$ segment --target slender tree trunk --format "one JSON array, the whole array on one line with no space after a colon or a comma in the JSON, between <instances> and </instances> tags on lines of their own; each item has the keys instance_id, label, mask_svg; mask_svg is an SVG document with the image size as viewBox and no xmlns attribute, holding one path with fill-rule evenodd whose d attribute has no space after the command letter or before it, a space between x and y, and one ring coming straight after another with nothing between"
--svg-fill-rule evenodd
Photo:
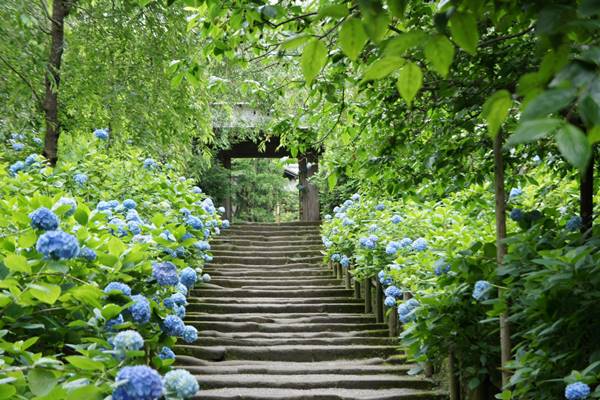
<instances>
[{"instance_id":1,"label":"slender tree trunk","mask_svg":"<svg viewBox=\"0 0 600 400\"><path fill-rule=\"evenodd\" d=\"M45 113L46 129L44 151L44 155L49 161L51 165L55 165L58 158L58 141L60 133L60 123L58 115L59 109L58 99L60 82L60 71L63 51L64 49L64 21L67 16L73 0L54 0L52 4L51 31L51 41L50 52L45 79L45 95L43 107Z\"/></svg>"},{"instance_id":2,"label":"slender tree trunk","mask_svg":"<svg viewBox=\"0 0 600 400\"><path fill-rule=\"evenodd\" d=\"M504 178L504 162L502 152L503 134L499 132L494 141L495 186L496 235L497 259L498 268L502 265L507 251L506 246L503 241L506 237L506 210ZM500 317L500 333L501 355L501 363L502 383L503 387L509 383L510 375L507 365L511 358L511 348L510 327L508 321L508 313L504 312Z\"/></svg>"},{"instance_id":3,"label":"slender tree trunk","mask_svg":"<svg viewBox=\"0 0 600 400\"><path fill-rule=\"evenodd\" d=\"M594 150L592 147L592 154L588 165L585 171L582 172L580 179L580 215L582 222L581 229L582 233L591 235L591 233L593 222L593 213L594 203L593 199L594 195L594 186L593 182L594 178Z\"/></svg>"}]
</instances>

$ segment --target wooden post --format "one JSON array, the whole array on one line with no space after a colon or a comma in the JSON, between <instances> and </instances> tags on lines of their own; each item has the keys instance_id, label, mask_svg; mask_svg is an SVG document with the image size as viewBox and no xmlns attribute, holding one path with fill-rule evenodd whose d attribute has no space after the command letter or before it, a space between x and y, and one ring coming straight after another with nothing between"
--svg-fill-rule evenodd
<instances>
[{"instance_id":1,"label":"wooden post","mask_svg":"<svg viewBox=\"0 0 600 400\"><path fill-rule=\"evenodd\" d=\"M364 294L365 304L365 313L369 314L370 313L372 312L372 302L371 298L372 290L371 279L369 278L365 278L363 282L365 296Z\"/></svg>"},{"instance_id":2,"label":"wooden post","mask_svg":"<svg viewBox=\"0 0 600 400\"><path fill-rule=\"evenodd\" d=\"M231 161L231 157L224 157L222 160L223 167L227 169L227 185L225 199L224 198L225 217L232 223L232 203L231 199L232 195L231 196L232 188Z\"/></svg>"},{"instance_id":3,"label":"wooden post","mask_svg":"<svg viewBox=\"0 0 600 400\"><path fill-rule=\"evenodd\" d=\"M391 337L398 337L399 335L399 323L397 309L396 307L392 307L388 315L388 319L389 335Z\"/></svg>"},{"instance_id":4,"label":"wooden post","mask_svg":"<svg viewBox=\"0 0 600 400\"><path fill-rule=\"evenodd\" d=\"M352 281L354 281L354 298L356 299L360 299L361 297L361 286L359 281L356 278Z\"/></svg>"},{"instance_id":5,"label":"wooden post","mask_svg":"<svg viewBox=\"0 0 600 400\"><path fill-rule=\"evenodd\" d=\"M449 390L450 400L460 400L460 392L459 381L456 372L456 361L452 351L450 351L448 357L448 362L449 384Z\"/></svg>"},{"instance_id":6,"label":"wooden post","mask_svg":"<svg viewBox=\"0 0 600 400\"><path fill-rule=\"evenodd\" d=\"M301 189L299 194L300 200L300 205L299 209L300 213L300 220L305 221L320 221L320 214L319 193L318 188L308 179L318 172L318 156L313 152L309 152L298 157L299 171L299 178Z\"/></svg>"},{"instance_id":7,"label":"wooden post","mask_svg":"<svg viewBox=\"0 0 600 400\"><path fill-rule=\"evenodd\" d=\"M384 317L383 302L384 301L383 296L382 286L379 280L376 280L376 286L375 288L376 292L375 313L377 323L381 323L384 321Z\"/></svg>"},{"instance_id":8,"label":"wooden post","mask_svg":"<svg viewBox=\"0 0 600 400\"><path fill-rule=\"evenodd\" d=\"M349 268L345 268L341 267L345 273L345 285L346 289L351 289L352 287L351 282L352 276L351 276Z\"/></svg>"}]
</instances>

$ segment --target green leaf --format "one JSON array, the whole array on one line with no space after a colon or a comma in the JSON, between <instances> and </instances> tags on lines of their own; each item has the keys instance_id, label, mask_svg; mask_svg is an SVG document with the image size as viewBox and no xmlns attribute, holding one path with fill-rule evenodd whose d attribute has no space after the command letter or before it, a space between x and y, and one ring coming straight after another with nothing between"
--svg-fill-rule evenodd
<instances>
[{"instance_id":1,"label":"green leaf","mask_svg":"<svg viewBox=\"0 0 600 400\"><path fill-rule=\"evenodd\" d=\"M280 46L281 49L286 50L293 50L299 47L311 38L311 36L304 34L300 35L297 35L290 38L284 41Z\"/></svg>"},{"instance_id":2,"label":"green leaf","mask_svg":"<svg viewBox=\"0 0 600 400\"><path fill-rule=\"evenodd\" d=\"M568 162L581 170L585 169L587 167L591 154L591 147L584 133L576 127L570 124L563 124L556 133L556 139L559 150Z\"/></svg>"},{"instance_id":3,"label":"green leaf","mask_svg":"<svg viewBox=\"0 0 600 400\"><path fill-rule=\"evenodd\" d=\"M385 12L381 11L374 15L371 14L363 15L363 26L367 34L372 41L376 43L380 42L383 38L388 29L389 21L388 15Z\"/></svg>"},{"instance_id":4,"label":"green leaf","mask_svg":"<svg viewBox=\"0 0 600 400\"><path fill-rule=\"evenodd\" d=\"M529 102L521 115L521 120L526 120L539 118L555 112L566 107L574 100L577 93L576 88L569 88L565 89L550 89L543 92L534 98Z\"/></svg>"},{"instance_id":5,"label":"green leaf","mask_svg":"<svg viewBox=\"0 0 600 400\"><path fill-rule=\"evenodd\" d=\"M403 55L409 49L420 45L426 40L427 36L424 32L420 31L412 31L410 32L402 33L388 41L385 47L384 52L385 56L393 56L398 57Z\"/></svg>"},{"instance_id":6,"label":"green leaf","mask_svg":"<svg viewBox=\"0 0 600 400\"><path fill-rule=\"evenodd\" d=\"M423 79L422 71L418 65L412 62L408 62L400 69L397 87L399 92L402 97L407 103L410 106L414 98L422 85Z\"/></svg>"},{"instance_id":7,"label":"green leaf","mask_svg":"<svg viewBox=\"0 0 600 400\"><path fill-rule=\"evenodd\" d=\"M30 390L34 395L39 396L43 396L47 394L55 387L57 383L57 379L52 371L44 369L38 368L34 368L28 373L27 378Z\"/></svg>"},{"instance_id":8,"label":"green leaf","mask_svg":"<svg viewBox=\"0 0 600 400\"><path fill-rule=\"evenodd\" d=\"M327 61L327 48L324 43L317 39L312 39L304 48L301 60L301 65L303 74L308 85L310 85L324 67Z\"/></svg>"},{"instance_id":9,"label":"green leaf","mask_svg":"<svg viewBox=\"0 0 600 400\"><path fill-rule=\"evenodd\" d=\"M599 0L582 0L579 7L578 12L582 15L586 17L589 17L600 14L600 5L598 1Z\"/></svg>"},{"instance_id":10,"label":"green leaf","mask_svg":"<svg viewBox=\"0 0 600 400\"><path fill-rule=\"evenodd\" d=\"M89 218L89 210L84 204L78 206L74 214L74 217L77 222L82 225L87 225Z\"/></svg>"},{"instance_id":11,"label":"green leaf","mask_svg":"<svg viewBox=\"0 0 600 400\"><path fill-rule=\"evenodd\" d=\"M4 263L9 270L16 272L31 273L31 268L28 263L26 257L20 255L14 254L10 254L4 258Z\"/></svg>"},{"instance_id":12,"label":"green leaf","mask_svg":"<svg viewBox=\"0 0 600 400\"><path fill-rule=\"evenodd\" d=\"M356 18L351 18L343 23L339 33L339 42L342 50L351 60L355 61L359 55L367 41L367 37L362 25L361 21Z\"/></svg>"},{"instance_id":13,"label":"green leaf","mask_svg":"<svg viewBox=\"0 0 600 400\"><path fill-rule=\"evenodd\" d=\"M71 364L77 368L85 370L104 370L104 364L100 362L92 360L88 357L82 356L69 356L64 358Z\"/></svg>"},{"instance_id":14,"label":"green leaf","mask_svg":"<svg viewBox=\"0 0 600 400\"><path fill-rule=\"evenodd\" d=\"M476 54L479 35L476 18L471 13L455 12L449 20L450 24L450 31L455 42L468 53L472 55Z\"/></svg>"},{"instance_id":15,"label":"green leaf","mask_svg":"<svg viewBox=\"0 0 600 400\"><path fill-rule=\"evenodd\" d=\"M330 191L333 190L336 185L337 181L337 174L333 173L330 173L328 177L328 186Z\"/></svg>"},{"instance_id":16,"label":"green leaf","mask_svg":"<svg viewBox=\"0 0 600 400\"><path fill-rule=\"evenodd\" d=\"M481 115L487 122L489 134L494 138L497 135L501 125L508 116L512 104L512 100L510 94L507 90L501 90L496 92L485 101Z\"/></svg>"},{"instance_id":17,"label":"green leaf","mask_svg":"<svg viewBox=\"0 0 600 400\"><path fill-rule=\"evenodd\" d=\"M14 398L13 397L16 393L16 389L13 385L9 384L0 384L0 400L10 399Z\"/></svg>"},{"instance_id":18,"label":"green leaf","mask_svg":"<svg viewBox=\"0 0 600 400\"><path fill-rule=\"evenodd\" d=\"M29 287L31 293L37 300L41 301L50 305L54 304L60 295L61 294L61 290L60 286L52 284L46 283L40 283L36 284L30 284Z\"/></svg>"},{"instance_id":19,"label":"green leaf","mask_svg":"<svg viewBox=\"0 0 600 400\"><path fill-rule=\"evenodd\" d=\"M30 248L36 243L37 239L37 235L35 231L33 230L29 230L19 237L18 243L21 248Z\"/></svg>"},{"instance_id":20,"label":"green leaf","mask_svg":"<svg viewBox=\"0 0 600 400\"><path fill-rule=\"evenodd\" d=\"M321 17L345 18L349 14L349 10L345 4L336 4L332 5L328 5L320 8L317 14Z\"/></svg>"},{"instance_id":21,"label":"green leaf","mask_svg":"<svg viewBox=\"0 0 600 400\"><path fill-rule=\"evenodd\" d=\"M118 257L127 249L127 246L119 239L115 237L113 237L109 240L108 245L108 249L110 254L115 256Z\"/></svg>"},{"instance_id":22,"label":"green leaf","mask_svg":"<svg viewBox=\"0 0 600 400\"><path fill-rule=\"evenodd\" d=\"M449 71L449 68L452 63L455 51L453 45L447 37L443 35L435 35L425 44L424 51L426 58L434 71L444 77L446 77Z\"/></svg>"},{"instance_id":23,"label":"green leaf","mask_svg":"<svg viewBox=\"0 0 600 400\"><path fill-rule=\"evenodd\" d=\"M122 310L122 307L115 304L109 303L111 304L106 304L102 309L101 313L104 318L108 320L113 318L120 314Z\"/></svg>"},{"instance_id":24,"label":"green leaf","mask_svg":"<svg viewBox=\"0 0 600 400\"><path fill-rule=\"evenodd\" d=\"M392 16L400 18L404 17L408 1L409 0L387 0L388 9L389 9Z\"/></svg>"},{"instance_id":25,"label":"green leaf","mask_svg":"<svg viewBox=\"0 0 600 400\"><path fill-rule=\"evenodd\" d=\"M73 297L79 301L97 308L101 307L100 299L103 297L104 293L103 291L96 287L91 285L80 285L74 287L70 289L69 293L71 293Z\"/></svg>"},{"instance_id":26,"label":"green leaf","mask_svg":"<svg viewBox=\"0 0 600 400\"><path fill-rule=\"evenodd\" d=\"M588 141L591 145L600 142L600 125L596 125L596 126L589 130L587 137L588 137Z\"/></svg>"},{"instance_id":27,"label":"green leaf","mask_svg":"<svg viewBox=\"0 0 600 400\"><path fill-rule=\"evenodd\" d=\"M371 80L376 80L384 78L392 72L398 69L407 62L404 59L399 57L385 57L377 60L368 66L364 74L361 82L365 82Z\"/></svg>"},{"instance_id":28,"label":"green leaf","mask_svg":"<svg viewBox=\"0 0 600 400\"><path fill-rule=\"evenodd\" d=\"M508 147L518 144L531 142L547 136L559 127L563 123L562 119L544 118L543 119L539 119L521 122L514 133L509 138L507 142Z\"/></svg>"}]
</instances>

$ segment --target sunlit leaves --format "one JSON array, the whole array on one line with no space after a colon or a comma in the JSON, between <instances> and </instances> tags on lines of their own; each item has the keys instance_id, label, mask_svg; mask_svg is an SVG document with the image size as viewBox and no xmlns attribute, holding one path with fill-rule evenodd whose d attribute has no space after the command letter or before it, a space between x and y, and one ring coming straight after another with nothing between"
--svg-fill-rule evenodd
<instances>
[{"instance_id":1,"label":"sunlit leaves","mask_svg":"<svg viewBox=\"0 0 600 400\"><path fill-rule=\"evenodd\" d=\"M302 45L308 41L311 37L308 35L303 34L301 35L297 35L290 38L284 41L279 47L283 50L294 50Z\"/></svg>"},{"instance_id":2,"label":"sunlit leaves","mask_svg":"<svg viewBox=\"0 0 600 400\"><path fill-rule=\"evenodd\" d=\"M104 370L104 364L100 362L96 361L84 356L69 356L65 358L69 363L78 368L84 370Z\"/></svg>"},{"instance_id":3,"label":"sunlit leaves","mask_svg":"<svg viewBox=\"0 0 600 400\"><path fill-rule=\"evenodd\" d=\"M560 110L566 107L575 99L576 93L576 89L572 88L568 88L564 89L550 89L543 92L528 103L521 116L523 120L533 119L545 116Z\"/></svg>"},{"instance_id":4,"label":"sunlit leaves","mask_svg":"<svg viewBox=\"0 0 600 400\"><path fill-rule=\"evenodd\" d=\"M58 380L53 372L49 370L40 368L35 368L30 370L27 376L29 387L32 393L37 396L43 396L49 393L56 385Z\"/></svg>"},{"instance_id":5,"label":"sunlit leaves","mask_svg":"<svg viewBox=\"0 0 600 400\"><path fill-rule=\"evenodd\" d=\"M510 94L507 90L500 90L488 98L484 104L481 115L487 122L489 134L493 137L497 135L501 125L508 115L512 104L512 100Z\"/></svg>"},{"instance_id":6,"label":"sunlit leaves","mask_svg":"<svg viewBox=\"0 0 600 400\"><path fill-rule=\"evenodd\" d=\"M368 66L366 70L363 75L362 81L365 82L371 80L376 80L381 79L387 76L394 71L400 68L406 62L403 58L397 57L385 57L375 61L375 62Z\"/></svg>"},{"instance_id":7,"label":"sunlit leaves","mask_svg":"<svg viewBox=\"0 0 600 400\"><path fill-rule=\"evenodd\" d=\"M343 4L335 4L329 5L324 6L319 9L318 14L320 17L324 17L341 18L346 17L349 13L347 6Z\"/></svg>"},{"instance_id":8,"label":"sunlit leaves","mask_svg":"<svg viewBox=\"0 0 600 400\"><path fill-rule=\"evenodd\" d=\"M11 254L4 258L4 263L9 270L17 272L31 273L31 268L27 262L27 258L21 255Z\"/></svg>"},{"instance_id":9,"label":"sunlit leaves","mask_svg":"<svg viewBox=\"0 0 600 400\"><path fill-rule=\"evenodd\" d=\"M423 82L423 75L419 66L412 62L408 62L400 69L397 84L397 88L401 96L407 103L410 106L414 98L421 87Z\"/></svg>"},{"instance_id":10,"label":"sunlit leaves","mask_svg":"<svg viewBox=\"0 0 600 400\"><path fill-rule=\"evenodd\" d=\"M351 18L343 23L339 33L339 43L342 50L352 61L356 60L367 41L367 36L360 20L356 18Z\"/></svg>"},{"instance_id":11,"label":"sunlit leaves","mask_svg":"<svg viewBox=\"0 0 600 400\"><path fill-rule=\"evenodd\" d=\"M408 50L414 47L421 45L423 41L428 37L424 32L420 31L409 31L411 32L402 33L395 37L389 40L386 45L384 51L387 56L402 56Z\"/></svg>"},{"instance_id":12,"label":"sunlit leaves","mask_svg":"<svg viewBox=\"0 0 600 400\"><path fill-rule=\"evenodd\" d=\"M450 30L453 40L464 50L473 56L476 52L479 39L479 34L477 25L477 21L473 15L469 13L455 12L450 19Z\"/></svg>"},{"instance_id":13,"label":"sunlit leaves","mask_svg":"<svg viewBox=\"0 0 600 400\"><path fill-rule=\"evenodd\" d=\"M563 123L560 119L548 118L542 118L544 119L539 119L521 122L514 133L509 138L507 144L512 145L531 142L547 136L553 132Z\"/></svg>"},{"instance_id":14,"label":"sunlit leaves","mask_svg":"<svg viewBox=\"0 0 600 400\"><path fill-rule=\"evenodd\" d=\"M310 85L324 67L327 61L327 48L324 43L317 39L313 39L307 43L303 50L301 61L302 72L308 85Z\"/></svg>"},{"instance_id":15,"label":"sunlit leaves","mask_svg":"<svg viewBox=\"0 0 600 400\"><path fill-rule=\"evenodd\" d=\"M426 58L433 70L441 75L441 76L446 77L449 71L449 68L452 63L455 51L454 47L448 38L443 35L435 35L424 45L424 53Z\"/></svg>"},{"instance_id":16,"label":"sunlit leaves","mask_svg":"<svg viewBox=\"0 0 600 400\"><path fill-rule=\"evenodd\" d=\"M388 9L389 9L391 14L395 17L402 18L404 15L408 2L408 0L387 0Z\"/></svg>"},{"instance_id":17,"label":"sunlit leaves","mask_svg":"<svg viewBox=\"0 0 600 400\"><path fill-rule=\"evenodd\" d=\"M569 163L582 170L587 166L591 155L591 147L584 133L576 127L570 124L563 124L558 130L556 134L556 142L561 153Z\"/></svg>"},{"instance_id":18,"label":"sunlit leaves","mask_svg":"<svg viewBox=\"0 0 600 400\"><path fill-rule=\"evenodd\" d=\"M61 294L61 290L60 286L52 284L46 283L38 283L34 284L29 284L29 290L33 296L40 301L46 303L50 305L54 304L60 295Z\"/></svg>"}]
</instances>

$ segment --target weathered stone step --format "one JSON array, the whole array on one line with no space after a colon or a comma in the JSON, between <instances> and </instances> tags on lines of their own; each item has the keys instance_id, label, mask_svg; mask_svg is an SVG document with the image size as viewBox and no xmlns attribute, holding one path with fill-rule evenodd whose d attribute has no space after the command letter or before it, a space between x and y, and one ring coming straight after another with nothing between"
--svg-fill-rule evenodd
<instances>
[{"instance_id":1,"label":"weathered stone step","mask_svg":"<svg viewBox=\"0 0 600 400\"><path fill-rule=\"evenodd\" d=\"M260 297L264 298L271 297L281 297L282 293L282 289L278 287L278 290L254 289L236 289L224 288L222 289L195 289L191 291L190 295L196 297L203 297L207 298L212 297L221 297L225 296L236 297ZM294 298L300 298L304 297L317 296L325 299L331 297L351 297L353 293L350 289L343 289L325 287L318 289L309 289L287 288L283 288L285 291L285 297Z\"/></svg>"},{"instance_id":2,"label":"weathered stone step","mask_svg":"<svg viewBox=\"0 0 600 400\"><path fill-rule=\"evenodd\" d=\"M248 360L279 361L283 360L296 361L323 361L330 360L363 358L371 356L385 357L397 352L396 346L381 346L367 345L359 346L355 345L349 346L342 346L294 345L270 346L259 347L253 346L215 346L177 345L175 347L177 353L191 356L207 360L217 361L237 359L240 360Z\"/></svg>"},{"instance_id":3,"label":"weathered stone step","mask_svg":"<svg viewBox=\"0 0 600 400\"><path fill-rule=\"evenodd\" d=\"M415 389L343 389L335 388L309 389L305 390L301 389L254 388L240 387L231 387L219 389L202 390L192 399L197 400L231 400L235 399L240 400L304 400L436 400L447 399L447 395L441 392Z\"/></svg>"},{"instance_id":4,"label":"weathered stone step","mask_svg":"<svg viewBox=\"0 0 600 400\"><path fill-rule=\"evenodd\" d=\"M211 314L199 312L188 312L186 317L191 320L234 322L276 323L350 323L354 324L367 323L375 323L375 316L371 314L338 314L334 313L330 314L321 313L309 314L271 314L266 313L260 314Z\"/></svg>"},{"instance_id":5,"label":"weathered stone step","mask_svg":"<svg viewBox=\"0 0 600 400\"><path fill-rule=\"evenodd\" d=\"M300 283L311 286L340 286L340 280L334 278L302 279L300 280L292 278L276 278L254 279L234 279L222 277L214 277L211 281L212 284L224 287L228 287L235 288L251 286L279 286L296 287Z\"/></svg>"},{"instance_id":6,"label":"weathered stone step","mask_svg":"<svg viewBox=\"0 0 600 400\"><path fill-rule=\"evenodd\" d=\"M280 247L305 245L322 245L321 238L305 239L289 239L277 240L271 239L268 243L263 240L249 239L244 239L233 237L217 237L211 241L211 245L224 245L222 244L235 245L240 247L247 246L265 246L267 245L273 249Z\"/></svg>"},{"instance_id":7,"label":"weathered stone step","mask_svg":"<svg viewBox=\"0 0 600 400\"><path fill-rule=\"evenodd\" d=\"M207 389L226 388L230 387L263 388L310 389L326 388L355 389L370 389L374 388L383 389L400 388L423 389L431 389L431 381L423 377L416 376L401 376L390 374L364 375L322 374L304 375L286 375L272 374L267 377L262 374L240 374L235 376L227 375L198 375L197 379L201 387Z\"/></svg>"},{"instance_id":8,"label":"weathered stone step","mask_svg":"<svg viewBox=\"0 0 600 400\"><path fill-rule=\"evenodd\" d=\"M364 310L364 305L354 303L340 304L305 304L283 303L247 304L222 304L200 303L193 303L188 305L187 309L192 312L194 311L214 313L282 313L342 313L346 312L351 313L358 313Z\"/></svg>"},{"instance_id":9,"label":"weathered stone step","mask_svg":"<svg viewBox=\"0 0 600 400\"><path fill-rule=\"evenodd\" d=\"M388 337L390 332L386 329L376 329L378 330L360 331L355 331L337 332L333 331L325 332L320 331L310 332L291 332L287 331L279 332L258 332L254 331L246 332L229 332L205 330L199 333L204 337L219 337L232 338L249 339L256 338L273 339L286 338L290 339L303 338L318 338L327 337L331 338L336 337L344 338L353 337Z\"/></svg>"},{"instance_id":10,"label":"weathered stone step","mask_svg":"<svg viewBox=\"0 0 600 400\"><path fill-rule=\"evenodd\" d=\"M211 263L211 265L227 264L261 265L285 265L299 263L318 263L323 261L323 257L319 255L320 256L309 256L287 257L266 257L254 256L256 257L222 256L214 259Z\"/></svg>"},{"instance_id":11,"label":"weathered stone step","mask_svg":"<svg viewBox=\"0 0 600 400\"><path fill-rule=\"evenodd\" d=\"M286 250L282 251L276 250L272 250L268 251L264 250L251 251L241 250L233 251L235 250L228 250L212 249L211 254L212 252L213 257L233 257L237 258L256 257L270 257L268 258L277 257L295 258L310 257L319 257L323 258L323 254L321 250Z\"/></svg>"},{"instance_id":12,"label":"weathered stone step","mask_svg":"<svg viewBox=\"0 0 600 400\"><path fill-rule=\"evenodd\" d=\"M313 298L279 298L273 297L263 298L251 297L247 298L243 297L238 298L230 297L216 298L218 297L206 297L202 298L194 297L190 297L187 299L189 304L201 303L214 304L257 304L274 303L281 304L279 303L290 304L322 304L325 300L319 297ZM364 304L364 300L356 299L350 299L346 297L337 298L333 297L328 297L325 303L332 304Z\"/></svg>"},{"instance_id":13,"label":"weathered stone step","mask_svg":"<svg viewBox=\"0 0 600 400\"><path fill-rule=\"evenodd\" d=\"M332 271L321 268L297 268L275 269L270 269L268 272L260 269L254 269L248 268L244 269L238 268L215 268L211 267L204 268L204 272L208 273L213 277L221 276L224 277L295 277L296 280L300 277L332 277L333 275Z\"/></svg>"},{"instance_id":14,"label":"weathered stone step","mask_svg":"<svg viewBox=\"0 0 600 400\"><path fill-rule=\"evenodd\" d=\"M214 241L211 241L211 246L213 250L245 251L251 252L264 251L285 251L306 250L310 250L323 251L323 246L320 242L314 245L299 245L279 246L275 247L270 244L266 246L240 246L233 244L225 242L218 243L214 243Z\"/></svg>"},{"instance_id":15,"label":"weathered stone step","mask_svg":"<svg viewBox=\"0 0 600 400\"><path fill-rule=\"evenodd\" d=\"M317 262L294 262L286 264L278 265L279 264L269 265L248 264L244 263L228 263L218 264L212 263L207 265L206 268L212 269L227 270L238 268L243 269L252 269L265 272L278 270L285 271L289 270L293 268L324 268L322 259Z\"/></svg>"},{"instance_id":16,"label":"weathered stone step","mask_svg":"<svg viewBox=\"0 0 600 400\"><path fill-rule=\"evenodd\" d=\"M190 370L194 374L217 374L221 375L234 374L278 374L282 375L309 374L350 374L359 375L379 373L403 375L416 365L412 364L389 365L385 363L385 359L377 358L351 360L312 362L284 362L270 361L266 362L258 361L241 360L220 362L210 362L186 356L177 356L176 366Z\"/></svg>"},{"instance_id":17,"label":"weathered stone step","mask_svg":"<svg viewBox=\"0 0 600 400\"><path fill-rule=\"evenodd\" d=\"M258 234L247 234L243 232L223 236L219 236L220 240L246 240L262 242L264 244L268 244L272 242L283 241L292 242L289 244L294 244L298 245L307 241L321 241L321 236L315 233L294 233L274 235Z\"/></svg>"},{"instance_id":18,"label":"weathered stone step","mask_svg":"<svg viewBox=\"0 0 600 400\"><path fill-rule=\"evenodd\" d=\"M329 345L392 345L397 344L397 338L373 337L349 337L317 338L245 338L247 339L209 336L204 337L200 336L198 342L205 346L230 346L234 345L245 346L262 346L285 345L320 345L324 346Z\"/></svg>"},{"instance_id":19,"label":"weathered stone step","mask_svg":"<svg viewBox=\"0 0 600 400\"><path fill-rule=\"evenodd\" d=\"M386 329L386 324L376 323L358 324L336 323L289 323L285 324L277 323L236 322L207 321L185 318L186 323L194 326L200 331L209 330L224 332L264 332L268 333L281 332L359 332Z\"/></svg>"},{"instance_id":20,"label":"weathered stone step","mask_svg":"<svg viewBox=\"0 0 600 400\"><path fill-rule=\"evenodd\" d=\"M275 229L279 227L292 227L311 226L316 227L320 226L321 222L319 221L289 221L287 222L272 223L264 222L236 222L230 226L233 228L242 228L249 227L256 228Z\"/></svg>"},{"instance_id":21,"label":"weathered stone step","mask_svg":"<svg viewBox=\"0 0 600 400\"><path fill-rule=\"evenodd\" d=\"M242 229L238 228L234 228L225 230L222 234L225 237L238 235L243 234L248 235L281 236L292 235L296 234L303 235L319 235L320 232L318 228L310 227L291 227L289 228L267 229L252 229L246 228Z\"/></svg>"}]
</instances>

